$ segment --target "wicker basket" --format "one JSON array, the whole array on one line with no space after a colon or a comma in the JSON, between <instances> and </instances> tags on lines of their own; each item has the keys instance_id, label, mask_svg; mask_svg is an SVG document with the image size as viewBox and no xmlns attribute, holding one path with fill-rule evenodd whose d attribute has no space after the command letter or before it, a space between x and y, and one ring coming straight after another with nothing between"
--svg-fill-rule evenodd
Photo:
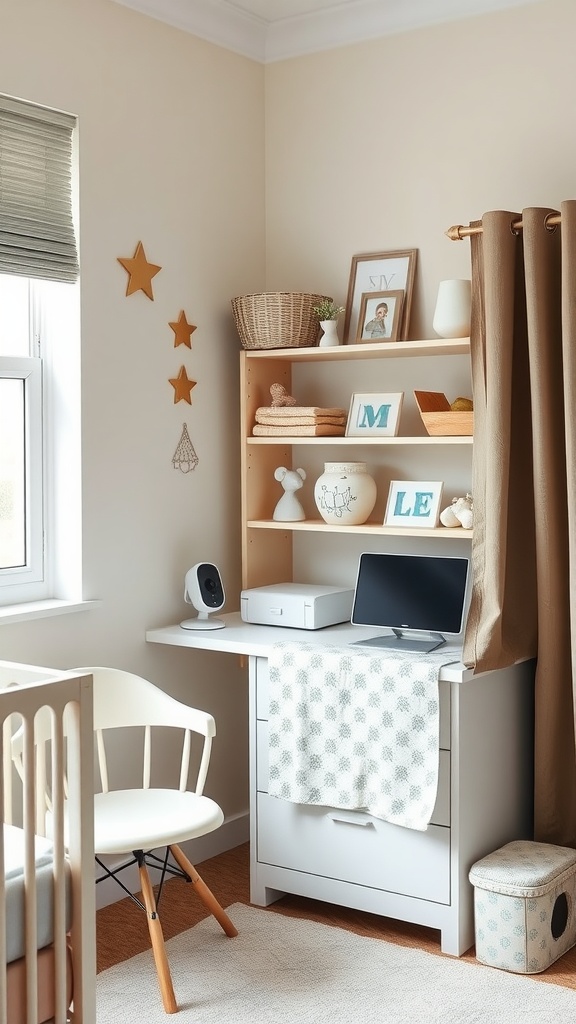
<instances>
[{"instance_id":1,"label":"wicker basket","mask_svg":"<svg viewBox=\"0 0 576 1024\"><path fill-rule=\"evenodd\" d=\"M246 349L269 349L288 347L312 347L318 344L320 335L319 320L312 308L324 301L332 301L330 297L322 295L303 293L269 292L239 296L231 300L234 318L242 346Z\"/></svg>"}]
</instances>

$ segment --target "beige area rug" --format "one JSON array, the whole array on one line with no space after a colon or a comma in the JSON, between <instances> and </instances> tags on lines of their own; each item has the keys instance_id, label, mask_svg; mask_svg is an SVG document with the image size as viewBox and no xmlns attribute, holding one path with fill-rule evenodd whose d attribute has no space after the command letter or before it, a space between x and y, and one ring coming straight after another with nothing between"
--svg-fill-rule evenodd
<instances>
[{"instance_id":1,"label":"beige area rug","mask_svg":"<svg viewBox=\"0 0 576 1024\"><path fill-rule=\"evenodd\" d=\"M208 919L166 943L180 1013L170 1019L187 1024L365 1024L527 1024L573 1024L576 1019L576 991L522 976L365 937L341 929L235 903L228 912L241 933L234 939L227 938L213 919ZM97 1024L166 1024L167 1018L162 1007L151 952L142 953L97 975Z\"/></svg>"}]
</instances>

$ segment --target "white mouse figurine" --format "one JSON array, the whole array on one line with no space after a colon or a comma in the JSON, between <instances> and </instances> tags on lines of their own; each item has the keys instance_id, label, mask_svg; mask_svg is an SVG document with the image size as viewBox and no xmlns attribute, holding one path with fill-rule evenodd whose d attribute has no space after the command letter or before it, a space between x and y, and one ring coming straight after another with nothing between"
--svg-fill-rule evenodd
<instances>
[{"instance_id":1,"label":"white mouse figurine","mask_svg":"<svg viewBox=\"0 0 576 1024\"><path fill-rule=\"evenodd\" d=\"M304 469L291 470L284 467L278 467L274 473L275 479L281 482L285 492L277 503L273 515L274 521L300 521L306 518L301 504L296 496L295 492L301 488L306 477Z\"/></svg>"}]
</instances>

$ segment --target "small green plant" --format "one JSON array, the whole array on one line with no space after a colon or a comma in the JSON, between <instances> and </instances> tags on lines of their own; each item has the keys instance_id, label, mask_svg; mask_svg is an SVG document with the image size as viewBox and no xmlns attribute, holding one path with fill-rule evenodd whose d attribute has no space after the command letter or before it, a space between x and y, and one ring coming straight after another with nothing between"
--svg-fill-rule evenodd
<instances>
[{"instance_id":1,"label":"small green plant","mask_svg":"<svg viewBox=\"0 0 576 1024\"><path fill-rule=\"evenodd\" d=\"M335 305L332 300L324 299L319 305L312 307L314 312L320 321L327 320L336 320L340 314L344 312L344 307Z\"/></svg>"}]
</instances>

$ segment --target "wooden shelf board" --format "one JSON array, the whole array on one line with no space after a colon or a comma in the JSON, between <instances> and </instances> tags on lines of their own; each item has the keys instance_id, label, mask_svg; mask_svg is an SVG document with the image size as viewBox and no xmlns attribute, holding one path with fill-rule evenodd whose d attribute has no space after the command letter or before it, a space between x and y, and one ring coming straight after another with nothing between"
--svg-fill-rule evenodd
<instances>
[{"instance_id":1,"label":"wooden shelf board","mask_svg":"<svg viewBox=\"0 0 576 1024\"><path fill-rule=\"evenodd\" d=\"M355 526L349 525L330 525L320 519L286 522L271 520L249 520L246 525L248 529L261 529L268 530L317 532L405 536L416 537L432 537L437 538L441 536L451 539L464 539L472 537L472 531L460 527L454 528L439 527L435 528L406 528L385 526L379 523L370 522Z\"/></svg>"},{"instance_id":2,"label":"wooden shelf board","mask_svg":"<svg viewBox=\"0 0 576 1024\"><path fill-rule=\"evenodd\" d=\"M473 445L473 439L472 435L453 435L431 436L421 436L365 437L319 436L257 436L259 437L249 436L245 440L248 445L287 445L352 446L357 447L361 446L406 445L418 446L455 445Z\"/></svg>"},{"instance_id":3,"label":"wooden shelf board","mask_svg":"<svg viewBox=\"0 0 576 1024\"><path fill-rule=\"evenodd\" d=\"M470 339L438 339L341 345L323 348L315 347L264 349L243 349L242 354L249 360L279 360L291 362L331 361L388 358L397 358L417 356L454 355L465 355L470 353Z\"/></svg>"}]
</instances>

